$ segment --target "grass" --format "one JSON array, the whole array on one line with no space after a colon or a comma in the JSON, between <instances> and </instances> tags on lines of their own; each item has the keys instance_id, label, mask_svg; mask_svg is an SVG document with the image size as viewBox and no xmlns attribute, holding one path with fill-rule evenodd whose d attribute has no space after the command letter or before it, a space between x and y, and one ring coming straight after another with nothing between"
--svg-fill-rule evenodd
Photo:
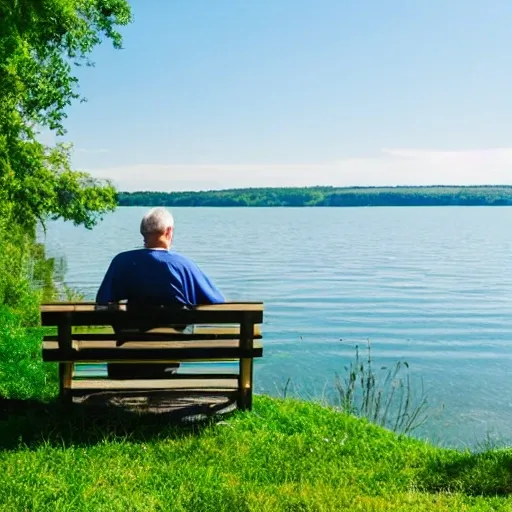
<instances>
[{"instance_id":1,"label":"grass","mask_svg":"<svg viewBox=\"0 0 512 512\"><path fill-rule=\"evenodd\" d=\"M423 442L395 434L369 422L313 403L257 397L253 411L192 426L171 426L164 417L149 417L120 413L86 415L81 408L65 412L58 405L18 402L19 409L4 409L4 417L0 419L0 510L147 511L305 511L309 510L394 511L512 510L512 450L489 451L478 455L435 447Z\"/></svg>"}]
</instances>

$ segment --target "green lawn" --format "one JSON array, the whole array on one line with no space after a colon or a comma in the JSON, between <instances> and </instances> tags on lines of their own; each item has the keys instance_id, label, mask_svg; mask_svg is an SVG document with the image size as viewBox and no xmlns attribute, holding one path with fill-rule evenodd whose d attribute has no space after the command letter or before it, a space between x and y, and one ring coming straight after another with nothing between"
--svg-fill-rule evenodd
<instances>
[{"instance_id":1,"label":"green lawn","mask_svg":"<svg viewBox=\"0 0 512 512\"><path fill-rule=\"evenodd\" d=\"M28 414L22 402L19 410L0 419L0 510L147 511L181 510L200 511L301 511L305 510L396 511L512 510L512 450L492 451L479 455L438 448L410 438L400 437L367 422L311 403L257 397L253 412L239 413L194 427L170 427L163 418L124 414L85 416L79 410L66 414L56 406L43 407L35 403Z\"/></svg>"}]
</instances>

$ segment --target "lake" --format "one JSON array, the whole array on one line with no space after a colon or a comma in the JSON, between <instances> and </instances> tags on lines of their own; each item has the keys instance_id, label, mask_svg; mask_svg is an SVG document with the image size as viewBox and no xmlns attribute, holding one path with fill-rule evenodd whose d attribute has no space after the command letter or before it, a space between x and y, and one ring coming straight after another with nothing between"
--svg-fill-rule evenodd
<instances>
[{"instance_id":1,"label":"lake","mask_svg":"<svg viewBox=\"0 0 512 512\"><path fill-rule=\"evenodd\" d=\"M319 398L353 357L355 345L364 346L370 340L376 366L391 365L400 359L408 362L415 387L423 382L429 404L430 420L416 435L449 446L475 446L487 439L499 445L512 442L512 207L435 207L387 208L174 208L176 226L174 248L196 260L231 300L265 301L264 356L257 364L255 378L256 391L280 395L290 377L289 390L307 398ZM119 208L91 232L59 221L50 223L45 240L49 254L67 258L66 283L93 299L111 258L118 252L142 246L138 231L140 220L147 208Z\"/></svg>"}]
</instances>

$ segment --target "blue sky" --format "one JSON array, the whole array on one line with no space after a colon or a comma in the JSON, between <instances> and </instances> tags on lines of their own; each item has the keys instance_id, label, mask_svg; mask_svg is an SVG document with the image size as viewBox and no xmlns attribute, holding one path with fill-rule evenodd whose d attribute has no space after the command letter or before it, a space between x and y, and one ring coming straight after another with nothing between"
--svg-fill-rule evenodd
<instances>
[{"instance_id":1,"label":"blue sky","mask_svg":"<svg viewBox=\"0 0 512 512\"><path fill-rule=\"evenodd\" d=\"M75 105L69 111L67 138L75 143L75 165L98 176L112 179L121 189L181 190L246 186L362 185L452 183L512 183L512 2L504 0L250 0L132 0L134 23L124 30L124 50L116 51L105 44L94 53L96 67L80 69L81 91L89 102Z\"/></svg>"}]
</instances>

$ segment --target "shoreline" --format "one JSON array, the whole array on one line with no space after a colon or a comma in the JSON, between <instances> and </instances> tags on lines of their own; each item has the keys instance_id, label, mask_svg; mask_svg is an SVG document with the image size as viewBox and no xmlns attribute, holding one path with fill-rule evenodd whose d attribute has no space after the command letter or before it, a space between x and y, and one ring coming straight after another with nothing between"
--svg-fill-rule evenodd
<instances>
[{"instance_id":1,"label":"shoreline","mask_svg":"<svg viewBox=\"0 0 512 512\"><path fill-rule=\"evenodd\" d=\"M174 192L150 191L118 192L117 201L119 206L135 206L200 207L204 206L213 207L383 207L470 206L512 206L512 185L501 186L463 186L387 187L357 187L347 188L325 187L289 188L255 188L200 191L179 191Z\"/></svg>"},{"instance_id":2,"label":"shoreline","mask_svg":"<svg viewBox=\"0 0 512 512\"><path fill-rule=\"evenodd\" d=\"M337 206L333 205L220 205L197 205L189 204L185 205L167 204L159 204L157 205L148 203L140 204L125 204L119 203L117 207L145 207L150 208L156 206L174 208L178 207L189 208L220 208L227 209L231 208L235 209L244 208L276 208L283 209L302 208L309 209L313 208L332 209L376 208L432 208L447 207L451 208L464 207L480 207L484 208L489 207L495 208L512 207L512 202L509 204L440 204L427 205L407 204L397 205L393 204L383 205L349 205L345 206L341 205Z\"/></svg>"}]
</instances>

